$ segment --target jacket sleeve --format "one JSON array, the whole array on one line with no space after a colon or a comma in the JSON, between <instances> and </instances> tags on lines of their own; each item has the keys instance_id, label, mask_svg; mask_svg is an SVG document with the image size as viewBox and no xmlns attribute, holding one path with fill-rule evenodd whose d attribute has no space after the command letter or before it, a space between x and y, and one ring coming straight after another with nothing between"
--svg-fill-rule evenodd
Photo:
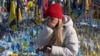
<instances>
[{"instance_id":1,"label":"jacket sleeve","mask_svg":"<svg viewBox=\"0 0 100 56\"><path fill-rule=\"evenodd\" d=\"M47 44L46 43L44 40L48 38L50 36L52 36L50 35L54 32L53 31L50 27L46 26L44 26L42 31L40 33L38 37L34 42L35 45L41 45L39 46L43 45Z\"/></svg>"},{"instance_id":2,"label":"jacket sleeve","mask_svg":"<svg viewBox=\"0 0 100 56\"><path fill-rule=\"evenodd\" d=\"M72 27L67 27L66 32L64 43L64 47L56 46L52 46L52 49L51 56L76 56L78 52L78 40L77 35L75 29L71 26Z\"/></svg>"}]
</instances>

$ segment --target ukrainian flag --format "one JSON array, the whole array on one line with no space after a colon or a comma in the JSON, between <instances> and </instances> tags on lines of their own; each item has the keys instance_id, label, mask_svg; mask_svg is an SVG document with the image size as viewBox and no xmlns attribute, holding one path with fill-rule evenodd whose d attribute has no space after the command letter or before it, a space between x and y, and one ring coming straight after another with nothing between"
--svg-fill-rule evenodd
<instances>
[{"instance_id":1,"label":"ukrainian flag","mask_svg":"<svg viewBox=\"0 0 100 56\"><path fill-rule=\"evenodd\" d=\"M17 25L16 14L16 5L14 0L12 0L11 3L10 11L10 15L8 21L10 25L11 29L16 30L17 29Z\"/></svg>"},{"instance_id":2,"label":"ukrainian flag","mask_svg":"<svg viewBox=\"0 0 100 56\"><path fill-rule=\"evenodd\" d=\"M33 1L29 1L27 5L28 10L30 10L30 9L33 5Z\"/></svg>"},{"instance_id":3,"label":"ukrainian flag","mask_svg":"<svg viewBox=\"0 0 100 56\"><path fill-rule=\"evenodd\" d=\"M22 20L22 10L21 9L22 5L20 1L21 0L17 0L17 12L16 10L17 14L17 18L18 22L21 22Z\"/></svg>"},{"instance_id":4,"label":"ukrainian flag","mask_svg":"<svg viewBox=\"0 0 100 56\"><path fill-rule=\"evenodd\" d=\"M21 22L22 21L22 17L21 8L18 8L18 22Z\"/></svg>"}]
</instances>

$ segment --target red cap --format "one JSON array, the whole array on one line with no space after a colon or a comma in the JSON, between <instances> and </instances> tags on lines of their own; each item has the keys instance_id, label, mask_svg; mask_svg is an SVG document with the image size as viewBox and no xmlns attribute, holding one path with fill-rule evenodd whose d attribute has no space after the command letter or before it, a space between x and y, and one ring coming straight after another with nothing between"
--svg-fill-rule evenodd
<instances>
[{"instance_id":1,"label":"red cap","mask_svg":"<svg viewBox=\"0 0 100 56\"><path fill-rule=\"evenodd\" d=\"M61 4L56 3L55 4L51 4L48 8L46 12L46 16L49 16L54 17L60 19L64 18L63 17L62 9L60 5Z\"/></svg>"}]
</instances>

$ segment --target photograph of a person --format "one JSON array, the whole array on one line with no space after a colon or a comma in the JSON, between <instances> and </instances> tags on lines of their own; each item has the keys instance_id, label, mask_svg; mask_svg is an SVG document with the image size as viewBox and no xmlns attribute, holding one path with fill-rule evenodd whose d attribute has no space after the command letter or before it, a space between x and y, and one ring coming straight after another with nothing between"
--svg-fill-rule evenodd
<instances>
[{"instance_id":1,"label":"photograph of a person","mask_svg":"<svg viewBox=\"0 0 100 56\"><path fill-rule=\"evenodd\" d=\"M98 0L0 0L0 56L100 56L100 1Z\"/></svg>"}]
</instances>

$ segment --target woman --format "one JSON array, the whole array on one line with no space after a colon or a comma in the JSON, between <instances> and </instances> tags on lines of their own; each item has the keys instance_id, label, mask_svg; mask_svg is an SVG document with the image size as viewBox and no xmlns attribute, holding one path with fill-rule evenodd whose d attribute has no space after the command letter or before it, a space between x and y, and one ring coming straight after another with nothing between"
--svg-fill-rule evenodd
<instances>
[{"instance_id":1,"label":"woman","mask_svg":"<svg viewBox=\"0 0 100 56\"><path fill-rule=\"evenodd\" d=\"M63 16L62 11L62 9L60 5L56 3L51 5L50 5L47 10L46 15L48 19L47 18L48 22L47 20L47 25L45 25L37 40L36 39L36 43L39 47L40 46L37 50L38 51L42 51L44 54L44 56L76 56L78 52L78 40L76 32L74 28L73 27L73 23L70 17L66 16Z\"/></svg>"}]
</instances>

